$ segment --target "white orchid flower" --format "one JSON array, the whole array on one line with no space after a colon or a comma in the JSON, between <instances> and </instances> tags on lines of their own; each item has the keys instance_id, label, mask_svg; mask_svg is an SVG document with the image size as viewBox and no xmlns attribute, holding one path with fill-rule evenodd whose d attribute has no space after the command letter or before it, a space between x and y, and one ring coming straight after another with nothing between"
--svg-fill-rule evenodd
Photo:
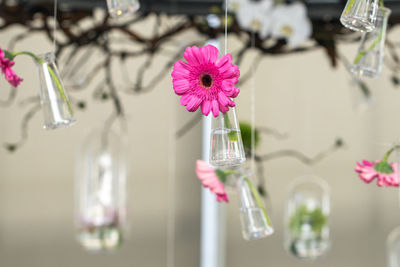
<instances>
[{"instance_id":1,"label":"white orchid flower","mask_svg":"<svg viewBox=\"0 0 400 267\"><path fill-rule=\"evenodd\" d=\"M270 32L271 26L271 17L270 15L272 10L273 4L272 0L263 0L259 1L249 0L235 0L238 4L236 12L236 17L241 28L247 30L257 32L262 39L266 38Z\"/></svg>"},{"instance_id":2,"label":"white orchid flower","mask_svg":"<svg viewBox=\"0 0 400 267\"><path fill-rule=\"evenodd\" d=\"M289 5L277 5L274 9L272 13L272 36L276 38L284 38L287 40L289 47L296 47L305 41L311 36L312 32L312 25L307 15L307 10L305 5L301 2L297 2Z\"/></svg>"},{"instance_id":3,"label":"white orchid flower","mask_svg":"<svg viewBox=\"0 0 400 267\"><path fill-rule=\"evenodd\" d=\"M236 13L238 10L240 6L244 1L245 3L245 0L229 0L228 3L228 10L234 13Z\"/></svg>"}]
</instances>

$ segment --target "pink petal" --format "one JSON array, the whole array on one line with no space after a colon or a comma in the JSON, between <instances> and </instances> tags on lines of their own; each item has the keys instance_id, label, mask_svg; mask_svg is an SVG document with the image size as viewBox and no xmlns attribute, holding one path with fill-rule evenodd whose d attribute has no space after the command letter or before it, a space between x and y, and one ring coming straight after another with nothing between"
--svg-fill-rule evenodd
<instances>
[{"instance_id":1,"label":"pink petal","mask_svg":"<svg viewBox=\"0 0 400 267\"><path fill-rule=\"evenodd\" d=\"M232 64L232 56L229 54L228 54L224 56L217 62L217 64L220 73L224 79L229 78L239 77L241 75L237 66Z\"/></svg>"},{"instance_id":2,"label":"pink petal","mask_svg":"<svg viewBox=\"0 0 400 267\"><path fill-rule=\"evenodd\" d=\"M189 77L190 73L190 65L180 60L174 64L173 71L171 74L172 78L177 79L186 79Z\"/></svg>"},{"instance_id":3,"label":"pink petal","mask_svg":"<svg viewBox=\"0 0 400 267\"><path fill-rule=\"evenodd\" d=\"M225 114L229 109L229 107L228 106L224 106L220 105L219 108L221 113Z\"/></svg>"},{"instance_id":4,"label":"pink petal","mask_svg":"<svg viewBox=\"0 0 400 267\"><path fill-rule=\"evenodd\" d=\"M221 89L225 92L225 96L226 95L233 98L237 97L240 91L239 88L236 87L232 85L224 80L221 84Z\"/></svg>"},{"instance_id":5,"label":"pink petal","mask_svg":"<svg viewBox=\"0 0 400 267\"><path fill-rule=\"evenodd\" d=\"M231 65L232 60L232 56L229 54L227 54L223 56L218 60L217 59L216 66L219 68L223 68L225 65L225 68L227 68L231 66L232 64Z\"/></svg>"},{"instance_id":6,"label":"pink petal","mask_svg":"<svg viewBox=\"0 0 400 267\"><path fill-rule=\"evenodd\" d=\"M202 64L204 60L199 48L195 46L191 47L187 47L183 55L187 62L191 65L197 65Z\"/></svg>"},{"instance_id":7,"label":"pink petal","mask_svg":"<svg viewBox=\"0 0 400 267\"><path fill-rule=\"evenodd\" d=\"M240 89L236 87L233 87L233 94L231 96L232 98L236 98L240 92Z\"/></svg>"},{"instance_id":8,"label":"pink petal","mask_svg":"<svg viewBox=\"0 0 400 267\"><path fill-rule=\"evenodd\" d=\"M211 102L207 100L205 101L203 101L201 108L201 110L203 114L203 115L208 116L211 110Z\"/></svg>"},{"instance_id":9,"label":"pink petal","mask_svg":"<svg viewBox=\"0 0 400 267\"><path fill-rule=\"evenodd\" d=\"M372 162L366 161L368 160L363 160L362 163L366 166L373 166L376 165Z\"/></svg>"},{"instance_id":10,"label":"pink petal","mask_svg":"<svg viewBox=\"0 0 400 267\"><path fill-rule=\"evenodd\" d=\"M10 79L8 80L11 85L15 87L16 87L24 80L16 75L15 75Z\"/></svg>"},{"instance_id":11,"label":"pink petal","mask_svg":"<svg viewBox=\"0 0 400 267\"><path fill-rule=\"evenodd\" d=\"M226 194L218 194L217 197L217 201L220 202L227 202L227 203L229 202L228 198Z\"/></svg>"},{"instance_id":12,"label":"pink petal","mask_svg":"<svg viewBox=\"0 0 400 267\"><path fill-rule=\"evenodd\" d=\"M235 107L236 106L235 102L230 99L229 100L228 106L231 107Z\"/></svg>"},{"instance_id":13,"label":"pink petal","mask_svg":"<svg viewBox=\"0 0 400 267\"><path fill-rule=\"evenodd\" d=\"M189 91L190 89L190 84L188 80L184 79L176 80L174 78L173 83L173 88L176 94L178 95L182 95Z\"/></svg>"},{"instance_id":14,"label":"pink petal","mask_svg":"<svg viewBox=\"0 0 400 267\"><path fill-rule=\"evenodd\" d=\"M218 100L221 105L226 106L228 105L229 101L228 97L226 97L226 96L223 92L219 92L218 95Z\"/></svg>"},{"instance_id":15,"label":"pink petal","mask_svg":"<svg viewBox=\"0 0 400 267\"><path fill-rule=\"evenodd\" d=\"M190 94L186 94L182 96L180 100L180 104L184 106L186 106L192 98L194 96Z\"/></svg>"},{"instance_id":16,"label":"pink petal","mask_svg":"<svg viewBox=\"0 0 400 267\"><path fill-rule=\"evenodd\" d=\"M364 182L370 183L374 178L378 176L378 174L376 173L371 173L363 174L365 173L361 174L360 173L360 177L363 181L364 179Z\"/></svg>"},{"instance_id":17,"label":"pink petal","mask_svg":"<svg viewBox=\"0 0 400 267\"><path fill-rule=\"evenodd\" d=\"M238 82L238 76L233 76L235 77L224 78L223 83L227 84L225 85L228 86L230 87Z\"/></svg>"},{"instance_id":18,"label":"pink petal","mask_svg":"<svg viewBox=\"0 0 400 267\"><path fill-rule=\"evenodd\" d=\"M200 49L200 50L204 57L205 62L211 63L215 63L218 60L219 52L217 48L211 45L208 45L201 48Z\"/></svg>"},{"instance_id":19,"label":"pink petal","mask_svg":"<svg viewBox=\"0 0 400 267\"><path fill-rule=\"evenodd\" d=\"M205 170L209 170L214 171L214 170L209 164L204 161L200 160L197 160L196 163L196 168L197 168Z\"/></svg>"},{"instance_id":20,"label":"pink petal","mask_svg":"<svg viewBox=\"0 0 400 267\"><path fill-rule=\"evenodd\" d=\"M196 96L193 95L191 99L187 105L186 107L188 111L192 112L196 111L202 102L202 100Z\"/></svg>"},{"instance_id":21,"label":"pink petal","mask_svg":"<svg viewBox=\"0 0 400 267\"><path fill-rule=\"evenodd\" d=\"M219 113L219 105L217 101L218 100L213 99L215 100L212 100L212 112L214 117L218 117Z\"/></svg>"},{"instance_id":22,"label":"pink petal","mask_svg":"<svg viewBox=\"0 0 400 267\"><path fill-rule=\"evenodd\" d=\"M198 178L202 181L203 187L208 188L209 188L211 192L215 193L217 196L217 200L220 201L228 201L223 183L218 179L218 177L215 172L214 169L205 162L200 160L199 159L196 163L196 171ZM204 171L208 174L205 174L201 171ZM212 172L209 171L211 170Z\"/></svg>"}]
</instances>

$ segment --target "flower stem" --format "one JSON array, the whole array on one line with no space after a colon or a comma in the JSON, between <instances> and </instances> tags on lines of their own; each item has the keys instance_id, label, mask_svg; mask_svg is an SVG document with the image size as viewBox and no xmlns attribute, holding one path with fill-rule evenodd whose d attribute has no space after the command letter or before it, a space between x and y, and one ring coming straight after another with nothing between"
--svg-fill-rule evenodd
<instances>
[{"instance_id":1,"label":"flower stem","mask_svg":"<svg viewBox=\"0 0 400 267\"><path fill-rule=\"evenodd\" d=\"M11 53L13 60L16 56L21 55L26 55L30 56L40 64L44 64L45 63L41 58L34 54L30 52L26 51L19 51L21 52Z\"/></svg>"},{"instance_id":2,"label":"flower stem","mask_svg":"<svg viewBox=\"0 0 400 267\"><path fill-rule=\"evenodd\" d=\"M383 23L382 29L381 29L378 37L374 41L368 48L367 51L371 51L375 48L377 44L379 44L383 37L385 26ZM367 53L366 51L362 51L360 52L359 52L354 61L353 64L356 64L360 62L360 61ZM380 8L384 9L383 0L380 0L379 2Z\"/></svg>"},{"instance_id":3,"label":"flower stem","mask_svg":"<svg viewBox=\"0 0 400 267\"><path fill-rule=\"evenodd\" d=\"M355 0L351 0L348 4L346 10L345 8L345 13L348 13L350 11L354 4Z\"/></svg>"},{"instance_id":4,"label":"flower stem","mask_svg":"<svg viewBox=\"0 0 400 267\"><path fill-rule=\"evenodd\" d=\"M231 129L231 124L228 116L225 112L223 115L224 121L224 127L228 129Z\"/></svg>"},{"instance_id":5,"label":"flower stem","mask_svg":"<svg viewBox=\"0 0 400 267\"><path fill-rule=\"evenodd\" d=\"M382 39L383 35L383 30L382 28L378 37L370 46L367 50L368 51L372 51L376 46ZM354 61L353 64L356 64L360 62L360 61L367 53L366 51L362 51L360 52L359 52Z\"/></svg>"},{"instance_id":6,"label":"flower stem","mask_svg":"<svg viewBox=\"0 0 400 267\"><path fill-rule=\"evenodd\" d=\"M257 206L262 209L267 222L268 226L272 227L272 224L269 217L267 212L264 206L260 196L257 190L251 182L246 176L244 179L244 180L249 186L255 198Z\"/></svg>"},{"instance_id":7,"label":"flower stem","mask_svg":"<svg viewBox=\"0 0 400 267\"><path fill-rule=\"evenodd\" d=\"M386 152L382 160L382 162L387 162L389 157L394 150L400 149L400 145L397 145L393 147L388 151Z\"/></svg>"},{"instance_id":8,"label":"flower stem","mask_svg":"<svg viewBox=\"0 0 400 267\"><path fill-rule=\"evenodd\" d=\"M228 136L230 141L234 142L238 141L237 134L237 132L236 131L232 131L232 125L230 121L229 116L228 117L227 113L223 113L224 126L229 132L228 131Z\"/></svg>"},{"instance_id":9,"label":"flower stem","mask_svg":"<svg viewBox=\"0 0 400 267\"><path fill-rule=\"evenodd\" d=\"M11 53L12 58L14 59L16 56L21 55L27 55L32 57L37 62L41 65L47 65L48 70L50 74L55 82L58 90L63 101L67 104L69 110L73 115L73 110L71 105L67 98L63 88L60 81L52 68L46 62L36 55L30 52L26 51L19 51L21 52Z\"/></svg>"}]
</instances>

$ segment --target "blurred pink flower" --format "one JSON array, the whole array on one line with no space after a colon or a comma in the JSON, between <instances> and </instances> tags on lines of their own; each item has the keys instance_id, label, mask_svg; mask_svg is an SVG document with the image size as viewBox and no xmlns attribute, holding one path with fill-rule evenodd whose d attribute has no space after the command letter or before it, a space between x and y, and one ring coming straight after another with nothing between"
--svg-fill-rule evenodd
<instances>
[{"instance_id":1,"label":"blurred pink flower","mask_svg":"<svg viewBox=\"0 0 400 267\"><path fill-rule=\"evenodd\" d=\"M398 171L398 167L397 163L387 163L389 170L391 166L391 171L380 172L376 170L376 165L380 163L380 159L374 162L370 162L366 160L363 160L362 163L357 162L357 166L355 169L356 172L359 173L359 177L366 183L370 183L377 177L377 185L381 187L382 186L391 186L398 187L399 185Z\"/></svg>"},{"instance_id":2,"label":"blurred pink flower","mask_svg":"<svg viewBox=\"0 0 400 267\"><path fill-rule=\"evenodd\" d=\"M23 79L22 79L15 74L11 67L14 65L14 61L10 61L9 59L5 57L5 55L4 51L0 48L0 67L2 74L4 74L7 80L12 86L16 87L21 83Z\"/></svg>"},{"instance_id":3,"label":"blurred pink flower","mask_svg":"<svg viewBox=\"0 0 400 267\"><path fill-rule=\"evenodd\" d=\"M197 160L196 165L196 172L198 179L203 182L202 183L205 188L209 188L211 192L216 194L218 203L219 202L228 202L228 198L225 189L224 185L219 179L215 171L210 165L205 162L201 160Z\"/></svg>"},{"instance_id":4,"label":"blurred pink flower","mask_svg":"<svg viewBox=\"0 0 400 267\"><path fill-rule=\"evenodd\" d=\"M232 63L232 57L229 53L218 59L219 53L218 49L212 45L209 45L199 48L195 46L191 47L187 47L183 55L188 63L181 60L176 62L171 75L173 79L173 87L176 94L181 96L180 103L187 108L188 111L195 112L201 105L201 110L204 115L208 115L211 110L215 118L218 116L219 112L226 113L230 107L235 107L235 102L230 98L235 98L239 93L240 89L234 86L238 81L240 74L238 67Z\"/></svg>"}]
</instances>

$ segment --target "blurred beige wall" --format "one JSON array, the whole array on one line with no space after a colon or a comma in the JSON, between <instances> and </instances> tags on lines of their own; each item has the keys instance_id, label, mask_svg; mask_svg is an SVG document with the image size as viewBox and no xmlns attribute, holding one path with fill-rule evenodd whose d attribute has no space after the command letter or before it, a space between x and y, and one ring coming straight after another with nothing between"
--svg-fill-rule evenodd
<instances>
[{"instance_id":1,"label":"blurred beige wall","mask_svg":"<svg viewBox=\"0 0 400 267\"><path fill-rule=\"evenodd\" d=\"M374 106L362 113L356 107L358 88L353 86L349 75L341 64L335 69L331 68L323 49L285 56L266 56L259 66L256 77L256 125L272 127L289 134L287 140L277 140L270 136L263 136L259 153L263 154L285 148L297 149L311 156L330 146L338 136L344 139L346 147L310 169L291 157L265 162L266 185L272 197L273 212L272 219L277 232L268 239L246 243L241 236L236 195L232 195L227 210L227 267L290 267L294 266L347 267L381 267L386 265L385 238L400 222L397 188L377 188L374 184L364 185L354 172L355 162L364 158L373 159L380 157L397 138L400 127L397 122L397 115L400 111L400 93L390 84L389 71L385 68L381 78L368 81L374 97ZM169 131L177 129L194 117L178 105L178 97L173 94L170 76L166 75L151 93L131 96L120 92L126 112L130 141L130 173L128 181L128 205L130 220L130 235L122 249L114 254L94 255L84 252L75 240L74 227L74 162L79 141L87 130L103 122L113 110L111 104L92 101L93 86L83 91L70 93L73 98L87 101L87 110L77 112L77 124L71 128L55 131L45 131L41 129L42 118L40 113L30 122L28 142L14 154L0 149L0 267L44 267L135 266L158 267L166 265L166 236L168 168L168 157L174 156L168 150ZM323 177L332 187L332 208L331 225L333 246L328 256L313 263L297 261L283 250L283 216L287 187L294 179L310 173ZM177 142L176 167L176 267L199 266L200 218L200 184L194 175L194 164L201 154L201 130L200 124ZM15 69L25 80L18 90L17 102L10 108L1 108L0 123L0 143L18 141L21 118L30 107L18 105L21 101L38 93L38 88L35 65L27 58L19 57ZM50 43L43 34L36 34L17 45L17 50L29 50L41 54L51 49ZM242 87L238 102L238 113L241 120L250 120L250 92L248 83ZM19 27L12 27L0 33L0 47L5 47L12 37L24 30ZM357 48L356 44L339 46L340 52L351 58ZM242 73L247 71L257 53L248 52L241 67ZM193 31L178 37L183 47L186 40L202 40ZM144 57L130 61L129 69L132 73L132 80ZM158 56L156 65L148 75L152 75L167 62L168 57ZM0 84L0 98L5 99L9 88L2 78ZM229 51L235 51L240 45L233 36L229 41ZM149 22L141 25L143 33L152 26ZM390 36L394 38L399 33L396 29ZM173 101L176 105L175 111L170 111ZM116 82L122 86L123 79Z\"/></svg>"}]
</instances>

